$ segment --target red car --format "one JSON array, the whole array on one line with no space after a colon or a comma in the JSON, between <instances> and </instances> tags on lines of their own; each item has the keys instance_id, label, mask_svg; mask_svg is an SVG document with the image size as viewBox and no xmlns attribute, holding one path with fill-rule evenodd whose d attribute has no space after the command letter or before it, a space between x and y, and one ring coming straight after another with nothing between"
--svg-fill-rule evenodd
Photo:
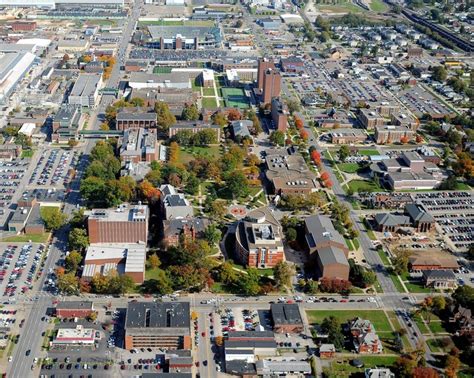
<instances>
[{"instance_id":1,"label":"red car","mask_svg":"<svg viewBox=\"0 0 474 378\"><path fill-rule=\"evenodd\" d=\"M203 332L201 333L202 337L205 337L207 335L205 334L207 333Z\"/></svg>"}]
</instances>

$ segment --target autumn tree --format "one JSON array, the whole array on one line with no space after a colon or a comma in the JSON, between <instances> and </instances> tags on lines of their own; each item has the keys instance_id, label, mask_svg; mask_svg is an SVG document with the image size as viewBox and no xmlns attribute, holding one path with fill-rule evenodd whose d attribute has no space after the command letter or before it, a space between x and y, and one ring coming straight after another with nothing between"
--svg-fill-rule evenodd
<instances>
[{"instance_id":1,"label":"autumn tree","mask_svg":"<svg viewBox=\"0 0 474 378\"><path fill-rule=\"evenodd\" d=\"M420 366L416 366L412 371L412 378L438 378L440 377L438 373L435 369L428 367Z\"/></svg>"},{"instance_id":2,"label":"autumn tree","mask_svg":"<svg viewBox=\"0 0 474 378\"><path fill-rule=\"evenodd\" d=\"M66 256L65 261L65 267L67 272L70 272L75 273L77 270L81 261L82 261L82 256L79 252L75 251L72 251Z\"/></svg>"},{"instance_id":3,"label":"autumn tree","mask_svg":"<svg viewBox=\"0 0 474 378\"><path fill-rule=\"evenodd\" d=\"M227 125L227 120L225 114L221 112L216 112L216 113L212 115L211 119L214 125L219 125L217 126L223 127Z\"/></svg>"},{"instance_id":4,"label":"autumn tree","mask_svg":"<svg viewBox=\"0 0 474 378\"><path fill-rule=\"evenodd\" d=\"M423 141L423 137L421 135L417 134L416 137L415 141L417 142L415 143L422 143Z\"/></svg>"},{"instance_id":5,"label":"autumn tree","mask_svg":"<svg viewBox=\"0 0 474 378\"><path fill-rule=\"evenodd\" d=\"M400 143L405 144L406 144L410 141L409 140L408 136L402 136L400 139Z\"/></svg>"},{"instance_id":6,"label":"autumn tree","mask_svg":"<svg viewBox=\"0 0 474 378\"><path fill-rule=\"evenodd\" d=\"M320 177L322 181L325 181L329 179L330 177L328 172L324 171L325 172L321 172Z\"/></svg>"},{"instance_id":7,"label":"autumn tree","mask_svg":"<svg viewBox=\"0 0 474 378\"><path fill-rule=\"evenodd\" d=\"M303 129L304 127L304 123L302 119L298 117L295 116L295 125L297 129Z\"/></svg>"},{"instance_id":8,"label":"autumn tree","mask_svg":"<svg viewBox=\"0 0 474 378\"><path fill-rule=\"evenodd\" d=\"M156 253L154 253L150 255L148 259L148 264L151 269L156 269L160 267L161 263L161 262L159 258Z\"/></svg>"},{"instance_id":9,"label":"autumn tree","mask_svg":"<svg viewBox=\"0 0 474 378\"><path fill-rule=\"evenodd\" d=\"M276 284L280 288L291 288L291 280L294 274L294 266L289 264L290 263L283 261L278 262L273 269L273 274Z\"/></svg>"},{"instance_id":10,"label":"autumn tree","mask_svg":"<svg viewBox=\"0 0 474 378\"><path fill-rule=\"evenodd\" d=\"M455 378L457 377L457 373L461 365L461 363L458 356L450 353L447 357L445 361L445 372L447 377L450 378Z\"/></svg>"},{"instance_id":11,"label":"autumn tree","mask_svg":"<svg viewBox=\"0 0 474 378\"><path fill-rule=\"evenodd\" d=\"M151 183L146 180L144 180L139 184L138 189L142 197L151 202L156 202L159 198L161 193L160 193L159 189L155 188Z\"/></svg>"},{"instance_id":12,"label":"autumn tree","mask_svg":"<svg viewBox=\"0 0 474 378\"><path fill-rule=\"evenodd\" d=\"M180 150L178 143L174 142L171 142L169 146L168 153L168 160L170 164L174 164L178 163Z\"/></svg>"},{"instance_id":13,"label":"autumn tree","mask_svg":"<svg viewBox=\"0 0 474 378\"><path fill-rule=\"evenodd\" d=\"M303 129L300 132L300 136L303 141L307 141L308 137L309 139L309 132Z\"/></svg>"},{"instance_id":14,"label":"autumn tree","mask_svg":"<svg viewBox=\"0 0 474 378\"><path fill-rule=\"evenodd\" d=\"M233 121L242 119L242 115L238 109L234 108L230 109L229 109L227 113L227 119L232 122Z\"/></svg>"}]
</instances>

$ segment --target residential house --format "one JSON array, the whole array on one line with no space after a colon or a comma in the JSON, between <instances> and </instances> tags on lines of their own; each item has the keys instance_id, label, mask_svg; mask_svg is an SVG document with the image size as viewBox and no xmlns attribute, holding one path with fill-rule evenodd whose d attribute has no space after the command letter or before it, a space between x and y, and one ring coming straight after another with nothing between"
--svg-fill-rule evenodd
<instances>
[{"instance_id":1,"label":"residential house","mask_svg":"<svg viewBox=\"0 0 474 378\"><path fill-rule=\"evenodd\" d=\"M422 277L425 287L431 287L435 289L455 289L457 286L457 280L456 276L452 270L422 270L423 277Z\"/></svg>"},{"instance_id":2,"label":"residential house","mask_svg":"<svg viewBox=\"0 0 474 378\"><path fill-rule=\"evenodd\" d=\"M383 350L382 344L371 322L367 320L358 317L349 322L349 327L353 342L354 347L357 353L368 353L372 354L381 353Z\"/></svg>"},{"instance_id":3,"label":"residential house","mask_svg":"<svg viewBox=\"0 0 474 378\"><path fill-rule=\"evenodd\" d=\"M161 194L162 211L164 215L164 219L169 220L175 219L192 218L194 215L194 210L192 206L182 193L178 193L175 188L171 185L167 184L160 187Z\"/></svg>"}]
</instances>

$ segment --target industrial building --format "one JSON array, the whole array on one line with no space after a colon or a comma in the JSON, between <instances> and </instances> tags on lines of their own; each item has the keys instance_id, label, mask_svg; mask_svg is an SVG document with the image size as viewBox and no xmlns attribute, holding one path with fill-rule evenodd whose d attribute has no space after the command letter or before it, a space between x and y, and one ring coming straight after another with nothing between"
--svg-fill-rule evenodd
<instances>
[{"instance_id":1,"label":"industrial building","mask_svg":"<svg viewBox=\"0 0 474 378\"><path fill-rule=\"evenodd\" d=\"M89 74L81 73L78 77L69 95L68 102L71 105L76 105L84 107L88 107L92 108L96 105L99 95L99 90L101 89L102 81L102 75L97 73L87 73Z\"/></svg>"},{"instance_id":2,"label":"industrial building","mask_svg":"<svg viewBox=\"0 0 474 378\"><path fill-rule=\"evenodd\" d=\"M35 55L30 52L10 52L8 53L0 53L0 104L5 104L8 99L13 92L17 85L31 68L35 60Z\"/></svg>"}]
</instances>

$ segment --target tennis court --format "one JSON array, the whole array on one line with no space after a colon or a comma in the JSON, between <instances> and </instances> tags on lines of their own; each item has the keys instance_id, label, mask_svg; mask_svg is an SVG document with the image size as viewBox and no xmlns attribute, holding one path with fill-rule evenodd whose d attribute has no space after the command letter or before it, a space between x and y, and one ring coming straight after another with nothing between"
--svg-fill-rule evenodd
<instances>
[{"instance_id":1,"label":"tennis court","mask_svg":"<svg viewBox=\"0 0 474 378\"><path fill-rule=\"evenodd\" d=\"M243 89L239 88L221 88L222 94L226 107L234 107L242 109L245 109L249 107L249 102L245 94Z\"/></svg>"}]
</instances>

